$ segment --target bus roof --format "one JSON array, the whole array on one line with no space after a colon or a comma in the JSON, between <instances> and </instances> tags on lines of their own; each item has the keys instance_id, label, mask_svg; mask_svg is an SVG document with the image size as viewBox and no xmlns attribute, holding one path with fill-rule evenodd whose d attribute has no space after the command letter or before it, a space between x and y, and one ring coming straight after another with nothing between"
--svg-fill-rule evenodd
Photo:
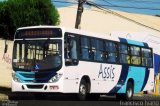
<instances>
[{"instance_id":1,"label":"bus roof","mask_svg":"<svg viewBox=\"0 0 160 106\"><path fill-rule=\"evenodd\" d=\"M70 28L63 27L59 26L55 26L43 25L38 25L40 26L35 26L21 27L16 30L20 30L27 29L42 28L61 28L63 32L68 32L78 34L89 36L93 37L102 38L113 40L114 40L118 41L117 37L112 36L111 38L111 35L95 33L91 32L78 29Z\"/></svg>"},{"instance_id":2,"label":"bus roof","mask_svg":"<svg viewBox=\"0 0 160 106\"><path fill-rule=\"evenodd\" d=\"M120 37L114 36L113 36L110 34L100 34L86 31L78 29L70 28L63 27L59 26L54 26L44 25L40 25L38 26L31 26L18 28L17 30L29 29L40 28L58 28L62 29L62 30L63 33L67 32L77 34L79 34L83 36L84 34L84 36L95 37L97 38L110 40L120 42L131 44L142 46L144 46L147 44L141 41L137 41L129 39L124 38L119 36Z\"/></svg>"},{"instance_id":3,"label":"bus roof","mask_svg":"<svg viewBox=\"0 0 160 106\"><path fill-rule=\"evenodd\" d=\"M33 26L21 27L16 30L19 30L28 29L41 28L61 28L58 26L54 26L44 25L40 25L38 26Z\"/></svg>"}]
</instances>

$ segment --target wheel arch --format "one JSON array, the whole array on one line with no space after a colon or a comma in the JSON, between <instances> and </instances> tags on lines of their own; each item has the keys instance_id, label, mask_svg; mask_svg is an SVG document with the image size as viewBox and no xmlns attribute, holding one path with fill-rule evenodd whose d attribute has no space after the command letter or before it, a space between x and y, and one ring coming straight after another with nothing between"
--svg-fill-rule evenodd
<instances>
[{"instance_id":1,"label":"wheel arch","mask_svg":"<svg viewBox=\"0 0 160 106\"><path fill-rule=\"evenodd\" d=\"M129 78L127 82L128 84L129 82L132 83L133 87L134 90L134 79L133 78Z\"/></svg>"},{"instance_id":2,"label":"wheel arch","mask_svg":"<svg viewBox=\"0 0 160 106\"><path fill-rule=\"evenodd\" d=\"M85 80L88 85L88 91L86 92L90 93L91 87L91 81L89 76L88 75L84 75L84 77L83 75L80 81L83 80Z\"/></svg>"}]
</instances>

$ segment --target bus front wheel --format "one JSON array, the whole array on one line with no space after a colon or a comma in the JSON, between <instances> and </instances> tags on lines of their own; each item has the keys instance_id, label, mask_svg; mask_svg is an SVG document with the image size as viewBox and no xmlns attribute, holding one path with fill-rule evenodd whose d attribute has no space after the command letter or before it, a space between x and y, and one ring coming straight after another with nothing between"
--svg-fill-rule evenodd
<instances>
[{"instance_id":1,"label":"bus front wheel","mask_svg":"<svg viewBox=\"0 0 160 106\"><path fill-rule=\"evenodd\" d=\"M86 100L87 96L88 86L87 87L87 82L86 81L82 79L80 83L79 90L79 92L77 96L79 100L83 101Z\"/></svg>"}]
</instances>

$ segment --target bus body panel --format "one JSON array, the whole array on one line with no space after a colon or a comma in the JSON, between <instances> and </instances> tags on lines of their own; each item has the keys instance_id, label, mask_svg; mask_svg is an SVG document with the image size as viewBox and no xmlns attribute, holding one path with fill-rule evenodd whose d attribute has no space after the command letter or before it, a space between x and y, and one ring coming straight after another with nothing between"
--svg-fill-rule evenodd
<instances>
[{"instance_id":1,"label":"bus body panel","mask_svg":"<svg viewBox=\"0 0 160 106\"><path fill-rule=\"evenodd\" d=\"M121 72L121 65L108 64L94 63L87 62L83 61L79 61L79 64L76 66L69 66L64 69L65 72L66 70L65 75L67 76L67 80L64 82L64 86L65 90L69 91L70 92L75 92L77 93L79 89L79 84L83 76L88 76L90 79L91 84L91 88L90 93L106 93L110 91L114 86L116 86L118 80ZM70 82L71 85L75 85L76 86L67 86L69 85L68 82L70 81ZM69 81L67 81L68 79Z\"/></svg>"},{"instance_id":2,"label":"bus body panel","mask_svg":"<svg viewBox=\"0 0 160 106\"><path fill-rule=\"evenodd\" d=\"M64 84L60 81L57 83L23 83L15 82L13 79L12 82L12 92L49 92L62 93L63 91L63 87L62 84ZM36 86L42 86L40 87L36 88L38 87Z\"/></svg>"},{"instance_id":3,"label":"bus body panel","mask_svg":"<svg viewBox=\"0 0 160 106\"><path fill-rule=\"evenodd\" d=\"M153 85L150 84L153 84L154 80L151 80L152 77L152 79L154 78L153 73L153 69L147 69L143 67L141 67L129 66L128 74L124 85L118 90L118 93L125 93L126 91L126 86L129 79L133 79L134 83L134 92L139 92L144 90L143 87L144 89L144 85L145 87L148 82L149 86L148 84L148 90L153 90ZM150 85L150 89L149 87Z\"/></svg>"},{"instance_id":4,"label":"bus body panel","mask_svg":"<svg viewBox=\"0 0 160 106\"><path fill-rule=\"evenodd\" d=\"M152 91L153 93L155 86L155 79L154 81L155 77L154 69L152 69L154 68L150 69L150 71L148 79L146 79L146 85L145 85L143 90L141 91Z\"/></svg>"}]
</instances>

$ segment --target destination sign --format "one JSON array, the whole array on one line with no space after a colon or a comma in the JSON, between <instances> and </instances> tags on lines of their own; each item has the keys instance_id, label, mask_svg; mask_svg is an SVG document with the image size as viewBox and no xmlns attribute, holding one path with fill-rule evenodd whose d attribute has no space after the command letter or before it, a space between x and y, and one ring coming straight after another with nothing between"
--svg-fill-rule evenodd
<instances>
[{"instance_id":1,"label":"destination sign","mask_svg":"<svg viewBox=\"0 0 160 106\"><path fill-rule=\"evenodd\" d=\"M60 28L35 28L33 29L26 29L18 30L16 33L15 37L16 39L31 38L53 38L62 37L62 32Z\"/></svg>"}]
</instances>

